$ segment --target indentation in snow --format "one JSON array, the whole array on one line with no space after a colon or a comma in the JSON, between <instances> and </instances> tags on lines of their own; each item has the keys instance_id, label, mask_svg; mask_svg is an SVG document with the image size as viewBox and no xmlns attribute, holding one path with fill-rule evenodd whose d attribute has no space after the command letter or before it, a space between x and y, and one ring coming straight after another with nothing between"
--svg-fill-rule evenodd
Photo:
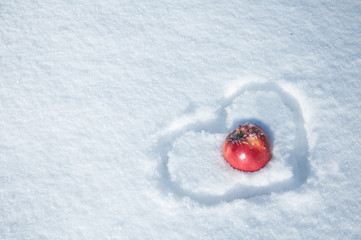
<instances>
[{"instance_id":1,"label":"indentation in snow","mask_svg":"<svg viewBox=\"0 0 361 240\"><path fill-rule=\"evenodd\" d=\"M171 192L179 197L187 197L204 204L214 204L224 201L230 201L241 198L247 198L262 194L285 191L293 189L304 183L308 175L308 146L304 122L301 109L296 98L274 83L267 82L265 83L252 83L244 86L229 97L219 100L220 107L212 112L200 114L200 110L193 116L181 116L176 122L180 119L191 119L191 121L185 121L176 128L166 128L158 140L155 150L160 154L161 160L159 167L159 176L160 189L166 193ZM272 145L273 156L270 162L259 171L250 173L237 170L231 167L224 159L222 153L222 145L227 134L244 122L250 122L258 124L269 134Z\"/></svg>"}]
</instances>

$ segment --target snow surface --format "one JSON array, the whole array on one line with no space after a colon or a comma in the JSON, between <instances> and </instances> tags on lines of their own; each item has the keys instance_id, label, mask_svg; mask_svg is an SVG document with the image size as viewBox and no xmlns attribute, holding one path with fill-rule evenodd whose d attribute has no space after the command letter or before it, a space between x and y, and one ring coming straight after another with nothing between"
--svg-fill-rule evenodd
<instances>
[{"instance_id":1,"label":"snow surface","mask_svg":"<svg viewBox=\"0 0 361 240\"><path fill-rule=\"evenodd\" d=\"M175 138L172 149L164 159L169 168L170 182L176 182L178 187L192 194L193 199L203 194L203 202L228 201L243 197L274 191L284 190L291 185L297 185L303 180L295 179L298 170L297 163L305 165L305 159L297 159L297 152L300 151L295 144L296 137L300 140L301 136L296 136L296 126L293 120L292 112L280 99L279 94L272 91L252 91L240 92L229 106L219 108L217 117L205 123L199 123L197 128L202 130L199 134L189 130L182 136ZM236 129L239 123L250 122L256 123L264 128L269 127L268 132L272 140L272 161L260 171L252 173L241 172L232 168L224 159L222 153L222 146L227 134L227 129ZM304 165L302 173L306 174L306 169ZM303 148L307 145L305 138ZM204 121L204 117L198 120ZM261 84L260 86L267 87Z\"/></svg>"},{"instance_id":2,"label":"snow surface","mask_svg":"<svg viewBox=\"0 0 361 240\"><path fill-rule=\"evenodd\" d=\"M334 2L246 1L209 2L179 1L15 1L0 2L0 239L361 239L361 233L361 70L361 3L357 1ZM264 169L253 174L234 170L222 159L221 148L225 136L240 123L251 121L260 125L270 134L274 157Z\"/></svg>"}]
</instances>

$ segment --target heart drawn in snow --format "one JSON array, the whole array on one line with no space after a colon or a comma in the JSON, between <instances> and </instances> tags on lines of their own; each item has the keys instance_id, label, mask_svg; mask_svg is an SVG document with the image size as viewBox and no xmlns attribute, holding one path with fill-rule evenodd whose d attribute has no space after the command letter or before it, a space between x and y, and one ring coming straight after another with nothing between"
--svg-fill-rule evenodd
<instances>
[{"instance_id":1,"label":"heart drawn in snow","mask_svg":"<svg viewBox=\"0 0 361 240\"><path fill-rule=\"evenodd\" d=\"M166 193L172 193L179 197L188 197L203 204L210 205L222 202L229 202L236 199L249 198L258 195L287 191L297 188L306 181L309 169L308 157L308 144L302 111L296 98L275 83L269 82L265 83L252 83L244 86L230 97L218 101L220 107L212 111L196 111L192 114L181 116L167 128L159 138L155 150L161 158L158 168L160 189ZM223 141L229 132L245 122L252 122L258 124L269 134L272 144L273 157L269 163L258 172L243 172L232 168L224 159L222 153Z\"/></svg>"}]
</instances>

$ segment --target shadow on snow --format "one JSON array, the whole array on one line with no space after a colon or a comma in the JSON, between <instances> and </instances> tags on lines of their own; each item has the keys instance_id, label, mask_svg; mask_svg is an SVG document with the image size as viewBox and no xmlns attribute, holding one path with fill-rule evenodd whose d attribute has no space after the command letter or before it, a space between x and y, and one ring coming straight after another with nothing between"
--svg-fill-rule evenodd
<instances>
[{"instance_id":1,"label":"shadow on snow","mask_svg":"<svg viewBox=\"0 0 361 240\"><path fill-rule=\"evenodd\" d=\"M268 194L272 192L283 192L297 188L305 182L309 174L308 151L308 142L301 108L296 98L284 90L276 83L268 82L266 83L251 83L246 85L231 96L219 101L220 107L216 112L216 118L204 121L200 120L184 126L177 130L171 131L158 138L154 151L159 154L161 160L158 167L159 177L159 187L165 194L172 193L178 198L188 197L202 204L209 205L213 205L222 202L230 202L236 199L241 199L250 198L259 195ZM252 122L261 126L269 134L272 144L274 140L274 134L268 126L258 119L240 119L233 122L231 128L226 128L226 108L239 96L247 91L265 91L263 90L272 91L278 94L285 105L291 110L296 129L296 136L294 144L294 156L296 160L293 169L293 178L270 184L266 186L258 187L243 185L237 185L225 193L220 195L215 195L207 193L197 193L184 189L177 183L172 181L168 167L168 163L169 159L168 154L172 149L174 141L188 131L192 131L196 132L205 131L211 133L221 133L225 134L236 128L239 124L247 122ZM186 111L191 111L194 107L191 103L190 108Z\"/></svg>"}]
</instances>

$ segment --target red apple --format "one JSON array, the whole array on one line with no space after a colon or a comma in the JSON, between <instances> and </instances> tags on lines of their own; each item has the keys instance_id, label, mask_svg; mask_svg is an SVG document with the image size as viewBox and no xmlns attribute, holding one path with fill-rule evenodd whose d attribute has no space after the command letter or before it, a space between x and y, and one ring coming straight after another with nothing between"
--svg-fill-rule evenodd
<instances>
[{"instance_id":1,"label":"red apple","mask_svg":"<svg viewBox=\"0 0 361 240\"><path fill-rule=\"evenodd\" d=\"M255 124L250 123L246 123L243 125L239 125L238 129L231 132L226 138L223 147L223 153L224 157L230 165L237 169L248 172L252 171L256 171L262 168L269 162L272 157L270 140L268 136L264 130L259 126Z\"/></svg>"}]
</instances>

